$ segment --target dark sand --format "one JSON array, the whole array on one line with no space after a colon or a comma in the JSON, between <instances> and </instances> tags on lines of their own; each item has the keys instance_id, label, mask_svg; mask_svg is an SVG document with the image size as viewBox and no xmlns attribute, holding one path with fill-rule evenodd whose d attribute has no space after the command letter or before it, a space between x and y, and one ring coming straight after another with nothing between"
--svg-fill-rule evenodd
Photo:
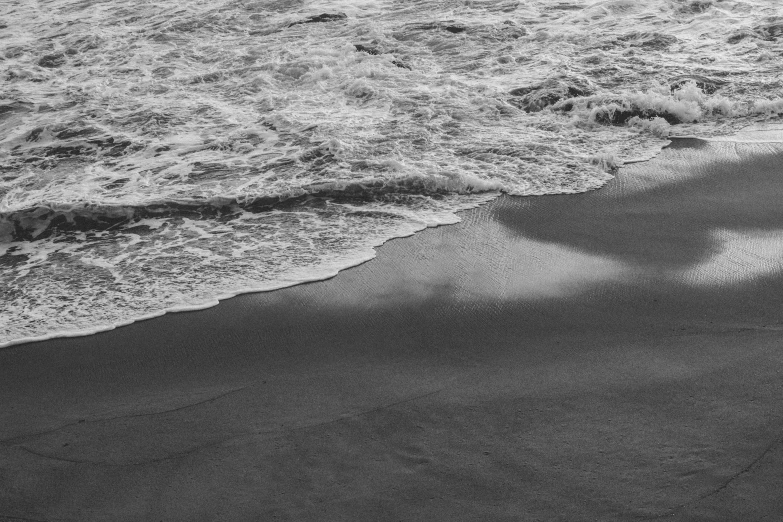
<instances>
[{"instance_id":1,"label":"dark sand","mask_svg":"<svg viewBox=\"0 0 783 522\"><path fill-rule=\"evenodd\" d=\"M326 281L264 294L244 295L202 312L172 314L94 336L15 346L0 352L0 520L182 520L391 520L783 520L783 144L678 142L653 161L628 167L606 188L588 194L529 198L504 198L463 215L463 224L429 230L382 246L376 259Z\"/></svg>"}]
</instances>

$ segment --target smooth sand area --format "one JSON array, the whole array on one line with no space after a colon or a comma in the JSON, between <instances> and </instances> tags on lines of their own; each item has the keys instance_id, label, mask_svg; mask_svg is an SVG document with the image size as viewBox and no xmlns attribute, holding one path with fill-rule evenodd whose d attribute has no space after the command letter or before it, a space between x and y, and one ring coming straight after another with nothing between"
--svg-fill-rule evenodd
<instances>
[{"instance_id":1,"label":"smooth sand area","mask_svg":"<svg viewBox=\"0 0 783 522\"><path fill-rule=\"evenodd\" d=\"M264 294L244 295L202 312L172 314L93 336L14 346L0 352L0 520L142 521L325 520L564 520L782 520L783 511L783 144L680 140L651 162L628 166L604 189L582 195L501 199L463 215L463 222L386 243L374 260L329 280Z\"/></svg>"}]
</instances>

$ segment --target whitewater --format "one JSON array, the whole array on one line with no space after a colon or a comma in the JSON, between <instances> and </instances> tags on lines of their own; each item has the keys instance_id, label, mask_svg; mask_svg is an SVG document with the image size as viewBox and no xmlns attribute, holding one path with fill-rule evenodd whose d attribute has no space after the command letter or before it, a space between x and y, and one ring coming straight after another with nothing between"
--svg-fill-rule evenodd
<instances>
[{"instance_id":1,"label":"whitewater","mask_svg":"<svg viewBox=\"0 0 783 522\"><path fill-rule=\"evenodd\" d=\"M0 11L0 346L57 336L88 334L170 311L200 309L242 292L271 290L323 278L372 258L378 244L432 226L459 222L458 212L506 193L525 197L582 192L602 187L624 163L651 158L676 135L721 136L758 121L777 120L783 111L783 10L772 0L450 1L159 0L128 3L117 0L7 0Z\"/></svg>"}]
</instances>

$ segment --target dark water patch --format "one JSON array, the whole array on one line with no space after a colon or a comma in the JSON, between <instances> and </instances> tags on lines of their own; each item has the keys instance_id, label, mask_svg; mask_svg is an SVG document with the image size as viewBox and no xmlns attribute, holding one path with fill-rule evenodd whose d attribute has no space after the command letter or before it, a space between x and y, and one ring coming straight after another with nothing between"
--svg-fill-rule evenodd
<instances>
[{"instance_id":1,"label":"dark water patch","mask_svg":"<svg viewBox=\"0 0 783 522\"><path fill-rule=\"evenodd\" d=\"M146 109L131 113L114 119L109 122L120 127L130 128L135 131L141 131L146 134L154 136L167 131L184 123L184 115L175 113L174 111L166 111L157 108L153 109Z\"/></svg>"},{"instance_id":2,"label":"dark water patch","mask_svg":"<svg viewBox=\"0 0 783 522\"><path fill-rule=\"evenodd\" d=\"M776 17L769 17L764 23L758 25L753 28L754 32L761 38L769 41L778 39L783 33L783 17Z\"/></svg>"},{"instance_id":3,"label":"dark water patch","mask_svg":"<svg viewBox=\"0 0 783 522\"><path fill-rule=\"evenodd\" d=\"M62 140L72 139L73 138L83 138L94 135L100 132L99 129L92 127L84 127L82 128L72 128L64 130L55 134L55 138Z\"/></svg>"},{"instance_id":4,"label":"dark water patch","mask_svg":"<svg viewBox=\"0 0 783 522\"><path fill-rule=\"evenodd\" d=\"M163 67L158 67L152 70L152 74L154 78L160 79L164 79L171 76L176 72L173 68L165 66L161 66Z\"/></svg>"},{"instance_id":5,"label":"dark water patch","mask_svg":"<svg viewBox=\"0 0 783 522\"><path fill-rule=\"evenodd\" d=\"M102 0L82 0L80 1L72 2L63 8L63 12L76 12L81 11L87 9L94 8L98 5L105 2Z\"/></svg>"},{"instance_id":6,"label":"dark water patch","mask_svg":"<svg viewBox=\"0 0 783 522\"><path fill-rule=\"evenodd\" d=\"M680 12L683 13L697 14L702 13L710 9L713 5L713 0L692 0L687 2L677 10Z\"/></svg>"},{"instance_id":7,"label":"dark water patch","mask_svg":"<svg viewBox=\"0 0 783 522\"><path fill-rule=\"evenodd\" d=\"M445 31L452 34L457 34L466 32L469 28L466 25L458 23L452 20L446 21L439 21L417 24L412 25L407 27L408 30L415 31L431 31L435 30L440 31Z\"/></svg>"},{"instance_id":8,"label":"dark water patch","mask_svg":"<svg viewBox=\"0 0 783 522\"><path fill-rule=\"evenodd\" d=\"M104 44L104 39L93 35L88 36L82 36L66 43L67 47L64 52L67 56L74 56L80 53L85 53L99 48Z\"/></svg>"},{"instance_id":9,"label":"dark water patch","mask_svg":"<svg viewBox=\"0 0 783 522\"><path fill-rule=\"evenodd\" d=\"M575 4L564 3L560 3L549 7L546 9L553 10L568 11L581 10L585 7Z\"/></svg>"},{"instance_id":10,"label":"dark water patch","mask_svg":"<svg viewBox=\"0 0 783 522\"><path fill-rule=\"evenodd\" d=\"M17 101L6 104L0 106L0 121L1 121L15 114L31 112L34 108L34 105L32 103Z\"/></svg>"},{"instance_id":11,"label":"dark water patch","mask_svg":"<svg viewBox=\"0 0 783 522\"><path fill-rule=\"evenodd\" d=\"M499 147L489 147L477 149L467 148L459 150L458 154L472 159L494 164L500 159L506 159L510 158L535 163L542 163L541 158L545 156L555 156L560 154L559 150L556 146L552 146L544 144L519 144L519 146L509 147L497 146Z\"/></svg>"},{"instance_id":12,"label":"dark water patch","mask_svg":"<svg viewBox=\"0 0 783 522\"><path fill-rule=\"evenodd\" d=\"M359 44L355 44L354 46L357 52L361 52L372 55L378 55L387 54L387 52L383 51L379 48L375 46L371 45ZM409 65L397 59L393 59L391 63L400 68L404 68L409 70L413 70Z\"/></svg>"},{"instance_id":13,"label":"dark water patch","mask_svg":"<svg viewBox=\"0 0 783 522\"><path fill-rule=\"evenodd\" d=\"M475 9L482 9L488 12L502 12L509 13L518 9L520 2L516 0L511 0L509 1L492 1L484 2L472 1L470 5Z\"/></svg>"},{"instance_id":14,"label":"dark water patch","mask_svg":"<svg viewBox=\"0 0 783 522\"><path fill-rule=\"evenodd\" d=\"M191 19L177 23L171 26L172 31L184 33L191 33L205 28L214 29L212 21L207 19Z\"/></svg>"},{"instance_id":15,"label":"dark water patch","mask_svg":"<svg viewBox=\"0 0 783 522\"><path fill-rule=\"evenodd\" d=\"M11 241L31 241L44 239L52 237L73 235L74 233L104 231L125 223L130 223L144 218L146 214L158 217L157 209L152 207L146 212L142 209L136 209L132 207L86 206L81 208L65 209L51 208L43 206L23 211L0 215L0 232L10 235Z\"/></svg>"},{"instance_id":16,"label":"dark water patch","mask_svg":"<svg viewBox=\"0 0 783 522\"><path fill-rule=\"evenodd\" d=\"M103 45L106 39L97 36L91 35L87 36L83 37L76 40L73 45L80 52L86 52L92 50L97 49Z\"/></svg>"},{"instance_id":17,"label":"dark water patch","mask_svg":"<svg viewBox=\"0 0 783 522\"><path fill-rule=\"evenodd\" d=\"M485 36L490 39L501 40L501 41L516 40L528 34L528 31L523 27L518 25L513 21L507 20L499 24L489 27L485 34L480 34L480 36Z\"/></svg>"},{"instance_id":18,"label":"dark water patch","mask_svg":"<svg viewBox=\"0 0 783 522\"><path fill-rule=\"evenodd\" d=\"M62 159L66 158L95 156L106 157L118 157L125 154L132 145L131 140L123 140L117 141L112 137L101 139L86 140L80 143L65 145L56 145L31 149L25 152L32 158L39 157Z\"/></svg>"},{"instance_id":19,"label":"dark water patch","mask_svg":"<svg viewBox=\"0 0 783 522\"><path fill-rule=\"evenodd\" d=\"M255 11L259 15L263 16L262 13L271 12L280 13L293 11L303 7L305 4L305 0L265 0L262 2L244 2L240 4L243 9L250 11Z\"/></svg>"},{"instance_id":20,"label":"dark water patch","mask_svg":"<svg viewBox=\"0 0 783 522\"><path fill-rule=\"evenodd\" d=\"M47 81L47 76L28 70L20 68L11 68L6 73L5 80L9 82L14 81L26 81L34 83L41 83Z\"/></svg>"},{"instance_id":21,"label":"dark water patch","mask_svg":"<svg viewBox=\"0 0 783 522\"><path fill-rule=\"evenodd\" d=\"M66 55L63 53L57 53L55 54L45 55L38 60L38 65L42 67L49 68L56 68L64 65L67 61Z\"/></svg>"},{"instance_id":22,"label":"dark water patch","mask_svg":"<svg viewBox=\"0 0 783 522\"><path fill-rule=\"evenodd\" d=\"M44 36L40 39L44 41L45 41L58 39L63 38L69 35L71 33L67 30L63 30L63 31L48 35L49 36ZM69 25L71 24L67 24L65 25Z\"/></svg>"},{"instance_id":23,"label":"dark water patch","mask_svg":"<svg viewBox=\"0 0 783 522\"><path fill-rule=\"evenodd\" d=\"M351 172L361 172L365 173L369 172L373 172L377 173L382 172L387 172L394 169L389 164L365 159L349 161Z\"/></svg>"},{"instance_id":24,"label":"dark water patch","mask_svg":"<svg viewBox=\"0 0 783 522\"><path fill-rule=\"evenodd\" d=\"M681 137L669 137L670 143L662 148L667 149L679 150L684 149L701 149L709 147L710 143L705 140L697 138Z\"/></svg>"},{"instance_id":25,"label":"dark water patch","mask_svg":"<svg viewBox=\"0 0 783 522\"><path fill-rule=\"evenodd\" d=\"M442 26L442 30L444 30L453 34L456 34L461 33L467 31L467 27L463 25L453 24L447 24L449 25L444 25Z\"/></svg>"},{"instance_id":26,"label":"dark water patch","mask_svg":"<svg viewBox=\"0 0 783 522\"><path fill-rule=\"evenodd\" d=\"M308 170L316 172L336 163L336 159L331 152L319 147L304 151L298 158L300 162L308 164Z\"/></svg>"},{"instance_id":27,"label":"dark water patch","mask_svg":"<svg viewBox=\"0 0 783 522\"><path fill-rule=\"evenodd\" d=\"M679 41L675 36L652 32L632 32L618 37L616 41L624 43L632 47L639 47L651 50L665 50Z\"/></svg>"},{"instance_id":28,"label":"dark water patch","mask_svg":"<svg viewBox=\"0 0 783 522\"><path fill-rule=\"evenodd\" d=\"M18 46L8 46L3 53L6 59L13 59L18 58L24 55L27 51L26 47Z\"/></svg>"},{"instance_id":29,"label":"dark water patch","mask_svg":"<svg viewBox=\"0 0 783 522\"><path fill-rule=\"evenodd\" d=\"M396 60L392 60L392 64L400 68L409 69L407 70L412 70L412 67L405 63L401 61L394 59Z\"/></svg>"},{"instance_id":30,"label":"dark water patch","mask_svg":"<svg viewBox=\"0 0 783 522\"><path fill-rule=\"evenodd\" d=\"M213 72L211 73L203 74L192 78L188 83L192 84L209 83L214 83L219 81L224 78L224 72Z\"/></svg>"},{"instance_id":31,"label":"dark water patch","mask_svg":"<svg viewBox=\"0 0 783 522\"><path fill-rule=\"evenodd\" d=\"M509 93L513 98L508 101L513 105L528 112L538 112L565 99L588 96L594 93L594 87L586 80L573 78L567 79L550 79L540 84L512 89Z\"/></svg>"},{"instance_id":32,"label":"dark water patch","mask_svg":"<svg viewBox=\"0 0 783 522\"><path fill-rule=\"evenodd\" d=\"M58 205L54 203L11 213L0 213L0 232L10 235L11 241L34 241L52 237L71 236L77 233L93 233L124 227L124 231L140 229L139 221L149 218L164 219L189 218L196 220L219 220L228 216L234 216L243 210L262 212L277 208L281 203L280 198L261 198L240 204L233 198L214 198L210 201L170 202L152 203L148 205L108 205L92 204Z\"/></svg>"},{"instance_id":33,"label":"dark water patch","mask_svg":"<svg viewBox=\"0 0 783 522\"><path fill-rule=\"evenodd\" d=\"M245 211L256 214L276 210L290 210L328 206L330 202L357 205L376 203L414 204L424 197L437 200L452 194L452 190L445 188L431 179L419 177L391 179L380 179L349 183L322 182L306 186L297 194L275 196L215 197L203 199L152 202L146 205L94 204L83 203L66 205L53 202L13 212L0 213L0 237L5 241L35 241L54 237L67 239L83 233L94 233L112 230L122 233L134 230L142 219L178 219L207 220L215 222L225 222ZM467 193L482 191L469 185L461 189Z\"/></svg>"},{"instance_id":34,"label":"dark water patch","mask_svg":"<svg viewBox=\"0 0 783 522\"><path fill-rule=\"evenodd\" d=\"M131 152L136 152L143 149L144 145L133 142L126 138L116 138L95 127L80 125L57 125L35 128L18 140L18 144L11 149L9 164L18 166L22 164L34 164L42 168L50 168L57 164L57 160L79 157L94 159L116 158ZM25 143L32 145L22 148Z\"/></svg>"},{"instance_id":35,"label":"dark water patch","mask_svg":"<svg viewBox=\"0 0 783 522\"><path fill-rule=\"evenodd\" d=\"M0 267L11 269L24 265L29 260L30 256L29 254L17 253L19 254L13 253L17 248L12 248L7 251L5 255L0 256Z\"/></svg>"},{"instance_id":36,"label":"dark water patch","mask_svg":"<svg viewBox=\"0 0 783 522\"><path fill-rule=\"evenodd\" d=\"M187 177L190 179L208 178L210 180L216 180L227 177L226 175L237 170L225 164L217 162L201 162L197 161L191 164L191 170Z\"/></svg>"},{"instance_id":37,"label":"dark water patch","mask_svg":"<svg viewBox=\"0 0 783 522\"><path fill-rule=\"evenodd\" d=\"M169 34L165 32L156 32L147 36L150 41L161 44L167 44L171 43L178 44L185 43L186 40L181 36Z\"/></svg>"},{"instance_id":38,"label":"dark water patch","mask_svg":"<svg viewBox=\"0 0 783 522\"><path fill-rule=\"evenodd\" d=\"M347 14L340 12L336 13L325 13L318 15L311 16L302 20L295 21L288 24L288 27L292 27L297 25L313 23L322 23L338 21L347 20Z\"/></svg>"},{"instance_id":39,"label":"dark water patch","mask_svg":"<svg viewBox=\"0 0 783 522\"><path fill-rule=\"evenodd\" d=\"M749 38L754 39L758 39L759 35L755 32L746 29L742 29L732 34L726 41L730 44L736 44L744 40Z\"/></svg>"},{"instance_id":40,"label":"dark water patch","mask_svg":"<svg viewBox=\"0 0 783 522\"><path fill-rule=\"evenodd\" d=\"M508 21L504 23L502 31L505 35L512 39L517 39L527 35L528 31L523 27L516 26L513 22Z\"/></svg>"},{"instance_id":41,"label":"dark water patch","mask_svg":"<svg viewBox=\"0 0 783 522\"><path fill-rule=\"evenodd\" d=\"M126 178L122 178L113 181L107 184L103 185L103 188L107 190L112 190L117 189L122 187L130 181L130 179Z\"/></svg>"},{"instance_id":42,"label":"dark water patch","mask_svg":"<svg viewBox=\"0 0 783 522\"><path fill-rule=\"evenodd\" d=\"M379 55L384 53L376 47L371 46L362 44L354 44L356 51L366 53L372 55Z\"/></svg>"}]
</instances>

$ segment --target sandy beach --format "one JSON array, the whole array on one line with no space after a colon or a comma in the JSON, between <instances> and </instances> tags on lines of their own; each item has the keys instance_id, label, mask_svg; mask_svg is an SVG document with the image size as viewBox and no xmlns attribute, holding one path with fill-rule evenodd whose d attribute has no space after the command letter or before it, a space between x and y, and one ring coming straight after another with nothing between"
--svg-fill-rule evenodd
<instances>
[{"instance_id":1,"label":"sandy beach","mask_svg":"<svg viewBox=\"0 0 783 522\"><path fill-rule=\"evenodd\" d=\"M783 146L747 132L747 142L679 139L652 161L626 166L605 188L584 194L522 198L506 197L462 214L461 224L433 229L382 245L376 259L324 281L273 292L240 296L205 311L173 314L95 335L13 346L0 351L0 521L489 520L749 520L779 520L783 515L783 214Z\"/></svg>"}]
</instances>

